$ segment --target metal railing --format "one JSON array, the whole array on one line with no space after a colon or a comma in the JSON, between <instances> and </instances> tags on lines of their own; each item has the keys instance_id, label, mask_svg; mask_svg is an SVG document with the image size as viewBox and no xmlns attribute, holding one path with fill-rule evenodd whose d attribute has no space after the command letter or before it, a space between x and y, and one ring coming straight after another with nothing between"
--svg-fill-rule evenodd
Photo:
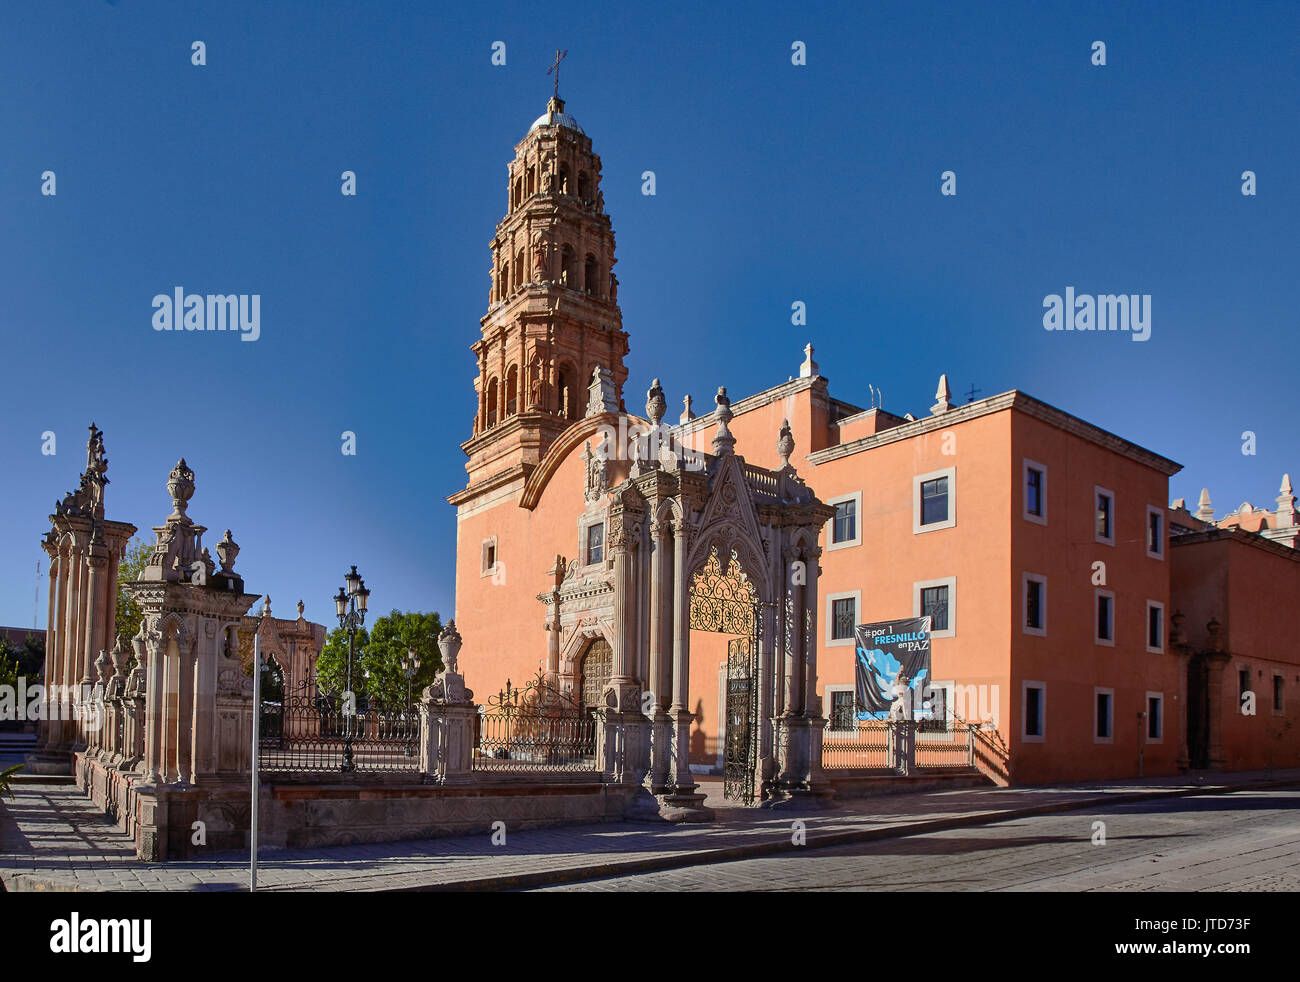
<instances>
[{"instance_id":1,"label":"metal railing","mask_svg":"<svg viewBox=\"0 0 1300 982\"><path fill-rule=\"evenodd\" d=\"M420 721L417 713L409 710L387 710L376 707L358 708L355 713L346 712L344 701L324 695L288 697L281 703L263 702L260 715L260 772L341 772L347 770L362 772L415 772L419 770ZM346 767L348 735L351 739L351 767Z\"/></svg>"},{"instance_id":2,"label":"metal railing","mask_svg":"<svg viewBox=\"0 0 1300 982\"><path fill-rule=\"evenodd\" d=\"M842 719L833 721L833 726L828 726L823 735L821 767L828 770L844 769L891 770L894 766L890 759L890 720L868 720Z\"/></svg>"},{"instance_id":3,"label":"metal railing","mask_svg":"<svg viewBox=\"0 0 1300 982\"><path fill-rule=\"evenodd\" d=\"M476 745L471 761L471 771L596 771L599 767L597 749L600 712L579 706L547 680L540 678L532 681L523 689L512 688L509 682L504 690L492 697L479 715Z\"/></svg>"}]
</instances>

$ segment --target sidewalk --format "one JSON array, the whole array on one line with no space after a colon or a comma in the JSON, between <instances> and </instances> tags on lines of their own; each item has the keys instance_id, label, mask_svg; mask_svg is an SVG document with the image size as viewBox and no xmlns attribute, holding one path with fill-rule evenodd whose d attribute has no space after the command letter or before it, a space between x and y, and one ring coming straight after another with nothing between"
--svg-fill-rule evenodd
<instances>
[{"instance_id":1,"label":"sidewalk","mask_svg":"<svg viewBox=\"0 0 1300 982\"><path fill-rule=\"evenodd\" d=\"M504 845L493 846L488 834L306 850L259 850L258 890L305 890L324 891L512 889L673 868L992 823L1060 811L1102 808L1136 800L1300 785L1300 770L1119 781L1110 783L1015 789L981 788L887 795L850 801L835 810L799 813L735 807L719 807L715 824L674 826L664 823L613 823L510 832ZM130 839L114 830L74 786L27 783L15 787L16 800L0 802L0 879L8 890L238 891L248 889L248 854L225 852L207 859L161 864L137 863ZM792 844L792 824L798 819L806 825L806 845ZM721 790L716 782L703 786L715 795Z\"/></svg>"}]
</instances>

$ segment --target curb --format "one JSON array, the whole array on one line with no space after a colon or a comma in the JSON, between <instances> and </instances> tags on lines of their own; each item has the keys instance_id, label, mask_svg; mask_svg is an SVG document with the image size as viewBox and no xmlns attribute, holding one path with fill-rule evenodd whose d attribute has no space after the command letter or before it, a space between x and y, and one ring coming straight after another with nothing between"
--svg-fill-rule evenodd
<instances>
[{"instance_id":1,"label":"curb","mask_svg":"<svg viewBox=\"0 0 1300 982\"><path fill-rule=\"evenodd\" d=\"M990 812L984 812L877 828L815 834L810 829L805 845L797 846L784 840L694 851L664 856L529 873L406 886L383 887L384 892L484 892L516 890L702 865L917 835L968 827L987 825L1045 814L1082 810L1099 805L1111 806L1161 799L1300 786L1295 778L1228 786L1221 785L1119 794ZM296 888L286 886L267 890L278 892L293 892Z\"/></svg>"},{"instance_id":2,"label":"curb","mask_svg":"<svg viewBox=\"0 0 1300 982\"><path fill-rule=\"evenodd\" d=\"M1192 796L1300 787L1296 777L1234 785L1215 785L1103 795L1082 799L976 813L874 828L818 833L809 829L805 845L796 845L785 840L695 850L660 856L525 873L418 884L382 886L380 892L488 892L509 891L668 870L898 838L998 823L1042 815ZM27 873L14 874L8 885L11 891L120 892L105 888L84 886L73 880ZM299 892L303 885L263 886L258 892ZM197 884L191 889L170 892L223 892L217 884ZM341 886L353 879L374 879L366 874L356 877L334 877L330 882ZM244 887L232 886L231 892L244 892Z\"/></svg>"}]
</instances>

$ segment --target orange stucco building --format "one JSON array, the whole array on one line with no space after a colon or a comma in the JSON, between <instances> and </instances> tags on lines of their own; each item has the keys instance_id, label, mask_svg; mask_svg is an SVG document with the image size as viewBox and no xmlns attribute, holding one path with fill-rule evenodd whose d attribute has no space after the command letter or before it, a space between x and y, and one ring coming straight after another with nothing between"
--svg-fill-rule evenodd
<instances>
[{"instance_id":1,"label":"orange stucco building","mask_svg":"<svg viewBox=\"0 0 1300 982\"><path fill-rule=\"evenodd\" d=\"M1300 732L1284 686L1300 679L1300 657L1285 638L1286 600L1300 597L1300 554L1240 529L1211 534L1169 510L1169 480L1181 465L1017 390L956 407L942 378L934 405L920 417L858 407L834 398L808 346L798 377L729 404L729 427L742 462L778 472L785 460L835 514L821 530L815 652L816 689L829 733L852 724L856 624L924 614L933 617L932 680L926 695L935 711L994 727L1005 752L1000 780L1029 783L1175 773L1189 766L1254 767L1300 761ZM467 453L468 485L448 498L458 508L456 622L465 640L464 670L480 697L562 663L586 701L595 701L609 676L608 624L560 625L548 612L548 600L566 576L588 575L592 592L605 589L607 504L591 473L622 477L630 438L648 420L628 413L624 402L628 341L617 303L613 230L599 189L600 165L590 140L556 97L514 150L507 216L495 230L490 305L476 343L478 403ZM692 634L690 649L691 768L721 767L727 638ZM703 452L718 434L718 411L696 417L687 402L672 438ZM1255 718L1239 714L1232 658L1251 669L1251 684L1269 689ZM794 452L776 439L787 419ZM1284 678L1276 712L1272 679ZM1202 634L1217 617L1218 637Z\"/></svg>"}]
</instances>

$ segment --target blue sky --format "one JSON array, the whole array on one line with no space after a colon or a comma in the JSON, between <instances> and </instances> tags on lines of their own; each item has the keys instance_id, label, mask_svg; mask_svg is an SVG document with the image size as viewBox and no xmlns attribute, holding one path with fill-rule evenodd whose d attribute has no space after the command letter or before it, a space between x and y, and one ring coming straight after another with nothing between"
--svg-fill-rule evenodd
<instances>
[{"instance_id":1,"label":"blue sky","mask_svg":"<svg viewBox=\"0 0 1300 982\"><path fill-rule=\"evenodd\" d=\"M1208 484L1220 515L1245 499L1270 507L1283 471L1300 470L1294 435L1297 221L1300 211L1300 6L1292 3L1024 4L657 5L615 11L587 4L8 2L0 10L0 282L6 404L1 429L0 624L31 625L39 546L54 500L76 484L90 420L106 430L109 516L147 529L167 515L166 474L182 454L198 474L190 515L210 528L210 547L228 526L243 549L236 568L286 616L301 596L310 618L330 622L329 598L350 563L360 566L378 609L451 610L456 520L444 497L465 485L462 451L474 412L472 344L489 294L489 239L506 206L506 168L516 142L545 107L553 49L567 47L560 92L602 155L605 201L615 226L623 322L630 335L628 406L659 375L674 406L687 391L704 403L719 383L744 396L795 375L807 339L838 397L866 405L871 381L894 412L926 412L940 371L961 391L1021 389L1185 464L1170 493L1192 499ZM1044 332L1041 301L1070 285L1082 293L1152 294L1152 339ZM262 338L152 331L151 299L174 290L262 295ZM791 301L807 303L808 327L790 326ZM341 171L357 172L359 195L340 195ZM939 175L956 171L958 196L941 197ZM340 454L341 431L357 433L357 456ZM1092 41L1107 43L1107 66L1090 65ZM1258 174L1258 196L1240 194L1245 169ZM57 173L57 196L39 194L44 170ZM192 41L205 41L207 66L190 65ZM790 65L793 41L807 43L807 66ZM642 171L656 172L657 195L640 194ZM1256 432L1257 455L1241 454L1242 431ZM496 40L507 42L507 66L489 62ZM57 455L40 454L45 430L57 433Z\"/></svg>"}]
</instances>

